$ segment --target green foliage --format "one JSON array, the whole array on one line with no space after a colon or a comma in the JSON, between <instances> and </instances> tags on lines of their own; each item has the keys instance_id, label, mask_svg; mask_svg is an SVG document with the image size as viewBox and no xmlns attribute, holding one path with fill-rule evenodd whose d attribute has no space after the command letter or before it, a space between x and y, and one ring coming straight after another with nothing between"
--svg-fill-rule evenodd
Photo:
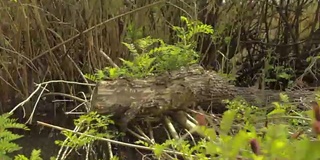
<instances>
[{"instance_id":1,"label":"green foliage","mask_svg":"<svg viewBox=\"0 0 320 160\"><path fill-rule=\"evenodd\" d=\"M120 160L119 157L115 156L111 158L109 159L111 160Z\"/></svg>"},{"instance_id":2,"label":"green foliage","mask_svg":"<svg viewBox=\"0 0 320 160\"><path fill-rule=\"evenodd\" d=\"M59 140L55 141L57 145L66 146L77 149L84 146L84 145L91 144L98 138L110 138L114 136L108 130L108 126L113 123L109 116L100 115L95 112L91 112L89 113L81 116L73 122L79 130L77 131L82 133L84 134L76 134L72 132L66 131L62 131L62 134L66 136L66 141L61 141ZM89 137L86 135L93 135L96 137Z\"/></svg>"},{"instance_id":3,"label":"green foliage","mask_svg":"<svg viewBox=\"0 0 320 160\"><path fill-rule=\"evenodd\" d=\"M263 71L263 75L265 75L264 80L266 83L267 84L277 82L280 80L285 80L289 81L289 85L293 83L292 79L295 75L293 74L295 73L294 69L289 66L281 65L280 65L274 62L277 62L279 57L275 56L272 56L271 53L268 53L268 55L266 59L265 64Z\"/></svg>"},{"instance_id":4,"label":"green foliage","mask_svg":"<svg viewBox=\"0 0 320 160\"><path fill-rule=\"evenodd\" d=\"M26 125L15 122L18 120L10 118L10 114L9 113L5 113L0 116L0 159L11 159L7 154L20 150L21 148L19 145L13 142L12 141L16 140L24 136L18 135L11 132L9 129L16 129L29 130L26 126ZM31 154L30 158L28 158L23 155L19 155L15 156L14 160L43 160L40 156L41 152L41 150L33 150Z\"/></svg>"},{"instance_id":5,"label":"green foliage","mask_svg":"<svg viewBox=\"0 0 320 160\"><path fill-rule=\"evenodd\" d=\"M186 23L187 28L186 29L182 27L175 26L174 25L173 30L177 32L177 35L181 40L180 44L181 43L186 46L191 45L192 48L196 47L196 40L194 39L196 34L201 33L209 34L212 35L213 33L213 29L211 25L206 25L199 21L190 21L185 17L181 16L181 21Z\"/></svg>"},{"instance_id":6,"label":"green foliage","mask_svg":"<svg viewBox=\"0 0 320 160\"><path fill-rule=\"evenodd\" d=\"M134 41L143 37L143 28L141 27L138 28L138 27L133 24L135 23L130 23L127 28L125 37L125 41L130 42L134 42Z\"/></svg>"},{"instance_id":7,"label":"green foliage","mask_svg":"<svg viewBox=\"0 0 320 160\"><path fill-rule=\"evenodd\" d=\"M8 154L21 149L21 147L15 143L11 142L18 139L22 137L23 136L19 135L13 133L8 129L19 129L28 130L28 129L24 124L20 124L16 122L16 119L12 119L8 117L10 117L10 114L6 113L0 116L0 155L1 159L6 159L10 158L6 155Z\"/></svg>"},{"instance_id":8,"label":"green foliage","mask_svg":"<svg viewBox=\"0 0 320 160\"><path fill-rule=\"evenodd\" d=\"M149 37L142 38L134 41L134 43L123 43L129 50L133 56L133 60L127 60L121 59L123 66L119 68L109 67L97 71L95 75L85 74L86 78L96 81L102 80L104 78L117 78L121 76L126 77L136 78L140 78L173 70L177 69L183 66L187 66L198 62L199 58L199 54L195 51L196 43L196 36L201 33L213 35L213 30L210 25L206 25L198 21L189 21L186 17L181 17L181 20L186 24L186 28L183 27L173 26L173 29L177 34L179 41L173 45L167 44L161 39L156 39Z\"/></svg>"},{"instance_id":9,"label":"green foliage","mask_svg":"<svg viewBox=\"0 0 320 160\"><path fill-rule=\"evenodd\" d=\"M41 152L41 150L36 150L34 149L31 154L30 158L25 157L24 155L20 155L16 156L14 160L42 160L41 156L40 158Z\"/></svg>"},{"instance_id":10,"label":"green foliage","mask_svg":"<svg viewBox=\"0 0 320 160\"><path fill-rule=\"evenodd\" d=\"M320 146L320 139L314 137L314 134L307 133L307 132L310 128L311 117L301 112L298 114L292 111L294 107L289 102L288 96L284 94L280 94L281 101L273 103L274 108L270 113L253 106L249 106L246 102L239 98L232 100L226 101L228 104L228 110L223 114L219 129L218 130L207 126L197 126L207 138L202 139L196 143L194 145L185 140L177 139L168 140L162 144L157 144L153 145L154 149L154 154L159 158L161 157L165 149L170 148L178 152L182 153L185 159L199 159L203 160L212 159L245 159L266 160L270 159L297 160L315 160L320 158L320 152L317 151ZM306 133L299 135L298 130L290 121L286 120L290 115L292 119L299 118L307 120L309 118L308 127L304 129ZM262 120L261 118L263 114L268 117L268 125L265 124L266 119ZM264 125L259 127L259 123ZM217 130L220 134L215 134ZM259 116L250 116L256 114ZM293 117L299 115L302 117ZM273 120L276 120L273 124Z\"/></svg>"}]
</instances>

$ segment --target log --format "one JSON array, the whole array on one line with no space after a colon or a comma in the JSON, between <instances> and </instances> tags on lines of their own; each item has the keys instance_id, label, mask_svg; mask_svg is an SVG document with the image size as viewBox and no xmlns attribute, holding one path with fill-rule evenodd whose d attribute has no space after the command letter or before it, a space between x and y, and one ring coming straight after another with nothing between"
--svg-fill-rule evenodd
<instances>
[{"instance_id":1,"label":"log","mask_svg":"<svg viewBox=\"0 0 320 160\"><path fill-rule=\"evenodd\" d=\"M106 80L98 82L94 91L91 105L93 111L96 111L101 114L112 114L116 117L120 117L125 125L126 124L137 116L148 117L160 117L168 113L172 113L190 108L201 106L205 111L210 106L215 113L219 112L220 113L226 110L225 106L221 100L232 99L237 96L241 96L254 105L257 99L262 102L279 100L279 92L271 91L258 91L247 88L236 87L228 83L229 82L214 71L210 71L204 70L200 65L191 65L193 66L183 67L181 69L156 76L152 76L142 79L133 79L121 78L114 80ZM290 98L298 99L302 96L309 96L314 95L311 91L304 94L295 92L291 93L288 92Z\"/></svg>"}]
</instances>

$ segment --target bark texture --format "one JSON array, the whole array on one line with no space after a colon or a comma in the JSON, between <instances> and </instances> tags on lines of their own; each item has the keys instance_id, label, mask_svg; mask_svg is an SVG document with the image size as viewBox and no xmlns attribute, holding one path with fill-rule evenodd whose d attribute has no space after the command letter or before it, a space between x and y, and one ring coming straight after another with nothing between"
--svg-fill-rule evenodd
<instances>
[{"instance_id":1,"label":"bark texture","mask_svg":"<svg viewBox=\"0 0 320 160\"><path fill-rule=\"evenodd\" d=\"M221 112L225 110L225 106L222 102L222 100L235 98L237 96L241 96L254 105L260 105L265 103L279 100L279 92L271 91L261 91L248 88L240 88L229 84L226 79L223 78L214 71L208 71L197 65L193 65L188 67L184 67L178 70L158 76L154 76L142 79L127 79L107 80L99 82L96 87L91 104L93 110L103 114L112 114L122 119L126 123L130 121L138 115L145 117L161 117L161 115L168 113L173 113L177 111L199 106L206 110L210 107L213 112ZM311 92L296 92L288 91L287 93L291 99L300 101L307 97L310 100L314 94Z\"/></svg>"}]
</instances>

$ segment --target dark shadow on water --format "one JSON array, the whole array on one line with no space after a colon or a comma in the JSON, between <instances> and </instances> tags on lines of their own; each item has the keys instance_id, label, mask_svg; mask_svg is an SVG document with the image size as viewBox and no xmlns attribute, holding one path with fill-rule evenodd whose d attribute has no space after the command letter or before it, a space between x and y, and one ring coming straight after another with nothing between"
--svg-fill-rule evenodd
<instances>
[{"instance_id":1,"label":"dark shadow on water","mask_svg":"<svg viewBox=\"0 0 320 160\"><path fill-rule=\"evenodd\" d=\"M51 156L55 156L58 152L60 148L59 146L55 144L55 140L64 140L65 137L63 135L59 134L59 131L55 131L55 130L51 131L51 129L43 129L40 131L39 126L29 126L30 131L25 131L24 133L18 132L16 133L24 136L14 142L18 144L18 145L22 147L22 149L11 154L13 156L19 154L26 155L24 156L30 157L31 153L33 149L41 149L41 157L45 160L49 160Z\"/></svg>"},{"instance_id":2,"label":"dark shadow on water","mask_svg":"<svg viewBox=\"0 0 320 160\"><path fill-rule=\"evenodd\" d=\"M28 125L29 131L14 130L13 132L16 134L23 135L23 137L13 142L18 144L22 149L11 154L8 156L13 157L19 154L24 155L29 158L33 149L41 149L41 158L44 160L50 160L50 157L54 156L55 157L58 153L61 147L55 144L55 140L64 140L65 136L61 135L59 130L56 130L49 128L37 125ZM138 151L134 148L127 147L125 146L121 146L113 144L112 147L112 151L115 156L118 156L120 160L142 159L141 152L142 151ZM94 160L100 159L102 160L109 159L108 152L108 147L106 142L102 141L97 141L91 150L94 150L95 155L91 155L89 159ZM67 160L85 160L85 152L82 150L78 150L75 152L74 150L67 158ZM134 143L134 141L130 140L134 137L128 136L125 137L127 138L113 139L129 143ZM73 125L68 127L64 125L59 125L69 129L73 129Z\"/></svg>"}]
</instances>

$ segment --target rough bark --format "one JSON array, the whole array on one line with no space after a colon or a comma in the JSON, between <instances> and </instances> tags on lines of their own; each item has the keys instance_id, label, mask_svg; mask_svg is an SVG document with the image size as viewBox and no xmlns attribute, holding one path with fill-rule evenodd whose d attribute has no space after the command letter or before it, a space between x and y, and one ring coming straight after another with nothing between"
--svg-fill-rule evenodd
<instances>
[{"instance_id":1,"label":"rough bark","mask_svg":"<svg viewBox=\"0 0 320 160\"><path fill-rule=\"evenodd\" d=\"M257 100L263 103L270 101L274 101L279 100L279 92L271 91L257 91L247 88L240 88L229 84L226 79L223 78L214 71L207 71L197 65L186 67L184 67L179 70L157 76L153 76L142 79L127 79L107 80L99 82L96 87L91 105L93 110L103 114L112 114L122 119L125 124L137 116L137 115L145 117L160 117L164 114L199 106L206 110L209 106L215 112L220 112L225 110L225 106L222 102L222 100L235 98L237 96L241 96L254 105L258 105ZM298 100L297 99L308 96L308 100L314 94L311 92L287 92L290 98Z\"/></svg>"}]
</instances>

